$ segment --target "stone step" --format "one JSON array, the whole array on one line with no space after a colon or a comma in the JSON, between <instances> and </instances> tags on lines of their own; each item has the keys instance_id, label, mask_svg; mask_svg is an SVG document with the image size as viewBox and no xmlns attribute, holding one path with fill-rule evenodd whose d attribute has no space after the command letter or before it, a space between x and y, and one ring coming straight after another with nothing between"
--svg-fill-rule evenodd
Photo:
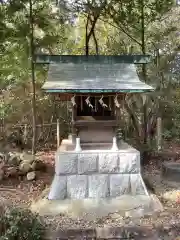
<instances>
[{"instance_id":1,"label":"stone step","mask_svg":"<svg viewBox=\"0 0 180 240\"><path fill-rule=\"evenodd\" d=\"M135 226L129 227L130 226L126 226L124 227L102 227L82 229L74 229L58 230L55 232L49 233L47 239L52 240L62 239L66 240L71 239L75 240L86 239L95 239L99 240L102 239L106 240L111 239L126 240L124 239L143 240L160 240L159 235L157 231L151 226L147 226L139 227Z\"/></svg>"}]
</instances>

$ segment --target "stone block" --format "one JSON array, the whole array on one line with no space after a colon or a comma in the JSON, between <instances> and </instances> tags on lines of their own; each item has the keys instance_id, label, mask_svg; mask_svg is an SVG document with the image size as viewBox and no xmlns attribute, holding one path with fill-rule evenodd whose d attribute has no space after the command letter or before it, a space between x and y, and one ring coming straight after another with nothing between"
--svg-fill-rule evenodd
<instances>
[{"instance_id":1,"label":"stone block","mask_svg":"<svg viewBox=\"0 0 180 240\"><path fill-rule=\"evenodd\" d=\"M147 194L147 191L145 185L141 176L141 174L132 174L130 175L131 185L131 191L132 195L142 195Z\"/></svg>"},{"instance_id":2,"label":"stone block","mask_svg":"<svg viewBox=\"0 0 180 240\"><path fill-rule=\"evenodd\" d=\"M62 200L66 198L67 192L67 177L65 176L59 176L55 175L55 176L52 183L48 197L49 200Z\"/></svg>"},{"instance_id":3,"label":"stone block","mask_svg":"<svg viewBox=\"0 0 180 240\"><path fill-rule=\"evenodd\" d=\"M97 160L98 156L97 154L89 153L83 153L85 154L79 153L78 158L78 174L86 174L94 172L97 172L98 171L97 164Z\"/></svg>"},{"instance_id":4,"label":"stone block","mask_svg":"<svg viewBox=\"0 0 180 240\"><path fill-rule=\"evenodd\" d=\"M88 176L89 193L89 197L92 198L104 198L109 196L109 179L108 175L104 174L96 174Z\"/></svg>"},{"instance_id":5,"label":"stone block","mask_svg":"<svg viewBox=\"0 0 180 240\"><path fill-rule=\"evenodd\" d=\"M74 153L70 153L64 154L66 153L59 153L56 155L55 164L55 173L58 175L75 174L77 173L78 158L78 154Z\"/></svg>"},{"instance_id":6,"label":"stone block","mask_svg":"<svg viewBox=\"0 0 180 240\"><path fill-rule=\"evenodd\" d=\"M110 195L111 197L115 197L120 196L124 194L130 194L131 192L131 188L130 175L128 174L111 174L110 177Z\"/></svg>"},{"instance_id":7,"label":"stone block","mask_svg":"<svg viewBox=\"0 0 180 240\"><path fill-rule=\"evenodd\" d=\"M87 179L87 175L70 175L72 176L67 176L67 197L71 199L82 199L87 197L88 189Z\"/></svg>"},{"instance_id":8,"label":"stone block","mask_svg":"<svg viewBox=\"0 0 180 240\"><path fill-rule=\"evenodd\" d=\"M132 153L121 153L119 157L119 161L120 173L136 173L140 172L140 154L136 153L136 152Z\"/></svg>"},{"instance_id":9,"label":"stone block","mask_svg":"<svg viewBox=\"0 0 180 240\"><path fill-rule=\"evenodd\" d=\"M118 155L120 154L114 153L100 153L99 156L99 172L102 173L110 173L114 172L114 173L119 171L119 157Z\"/></svg>"}]
</instances>

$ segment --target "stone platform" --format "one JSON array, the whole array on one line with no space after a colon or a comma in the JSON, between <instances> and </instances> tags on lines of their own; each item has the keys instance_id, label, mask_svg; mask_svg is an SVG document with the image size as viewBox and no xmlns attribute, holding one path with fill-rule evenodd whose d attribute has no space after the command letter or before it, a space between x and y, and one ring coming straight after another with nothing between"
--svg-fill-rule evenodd
<instances>
[{"instance_id":1,"label":"stone platform","mask_svg":"<svg viewBox=\"0 0 180 240\"><path fill-rule=\"evenodd\" d=\"M135 149L123 142L119 147L120 150L113 152L108 144L103 143L102 146L83 145L81 152L72 151L73 147L70 140L65 140L62 144L60 148L56 153L55 160L55 175L48 198L50 200L79 199L90 199L115 198L124 195L130 195L134 196L139 195L149 196L141 176L140 167L140 153Z\"/></svg>"},{"instance_id":2,"label":"stone platform","mask_svg":"<svg viewBox=\"0 0 180 240\"><path fill-rule=\"evenodd\" d=\"M77 218L89 221L109 216L110 218L111 214L116 213L116 217L119 218L125 217L126 218L140 218L146 215L152 214L155 212L159 212L164 210L159 200L153 195L138 195L134 196L128 195L124 195L114 198L105 198L97 199L93 198L79 199L50 200L48 200L46 196L42 197L41 196L35 201L31 205L31 210L36 213L42 216L57 216L61 214L64 216L77 220Z\"/></svg>"},{"instance_id":3,"label":"stone platform","mask_svg":"<svg viewBox=\"0 0 180 240\"><path fill-rule=\"evenodd\" d=\"M115 152L111 151L111 144L94 145L90 144L82 145L82 152L77 152L73 151L74 147L71 140L64 140L58 151L56 152L55 161L55 174L53 182L46 196L40 198L31 205L31 210L40 214L41 215L49 215L53 216L62 214L68 218L80 218L86 220L92 220L103 217L109 216L113 213L117 213L119 217L141 217L147 214L152 214L153 212L162 211L162 205L156 197L149 195L141 176L140 167L140 155L138 151L125 143L121 143L119 147L120 150Z\"/></svg>"}]
</instances>

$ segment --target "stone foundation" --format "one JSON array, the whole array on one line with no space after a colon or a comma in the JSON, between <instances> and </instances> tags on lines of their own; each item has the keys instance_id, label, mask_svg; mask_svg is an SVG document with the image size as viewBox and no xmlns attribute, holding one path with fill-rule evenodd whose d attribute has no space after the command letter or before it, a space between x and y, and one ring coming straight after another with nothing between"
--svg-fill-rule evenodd
<instances>
[{"instance_id":1,"label":"stone foundation","mask_svg":"<svg viewBox=\"0 0 180 240\"><path fill-rule=\"evenodd\" d=\"M123 195L148 195L140 173L140 153L136 150L125 143L124 142L120 150L116 152L112 152L111 150L103 150L99 149L89 150L84 149L80 152L70 151L57 151L55 159L55 175L48 198L51 200L76 199L84 199L91 198L95 199L108 198L114 198Z\"/></svg>"},{"instance_id":2,"label":"stone foundation","mask_svg":"<svg viewBox=\"0 0 180 240\"><path fill-rule=\"evenodd\" d=\"M151 215L155 212L163 211L162 205L157 198L153 195L138 195L134 196L128 195L121 195L120 197L112 198L99 198L73 199L55 200L51 200L51 201L46 198L40 196L37 200L33 202L31 206L31 210L43 216L55 216L61 214L65 217L75 219L73 220L81 219L85 221L90 221L108 216L112 222L114 218L112 214L115 213L115 217L120 219L125 218L139 218L149 214Z\"/></svg>"},{"instance_id":3,"label":"stone foundation","mask_svg":"<svg viewBox=\"0 0 180 240\"><path fill-rule=\"evenodd\" d=\"M158 200L151 196L149 196L141 176L140 167L140 153L125 143L121 144L119 147L120 150L116 152L111 151L108 144L106 145L108 150L104 150L104 145L100 146L90 145L81 145L82 149L82 152L69 151L72 147L70 140L65 140L56 154L55 165L55 176L48 195L47 198L41 198L31 206L31 210L40 214L41 215L56 215L61 214L75 219L80 218L86 220L93 220L108 216L113 213L117 213L121 217L141 217L147 214L162 210L162 206Z\"/></svg>"}]
</instances>

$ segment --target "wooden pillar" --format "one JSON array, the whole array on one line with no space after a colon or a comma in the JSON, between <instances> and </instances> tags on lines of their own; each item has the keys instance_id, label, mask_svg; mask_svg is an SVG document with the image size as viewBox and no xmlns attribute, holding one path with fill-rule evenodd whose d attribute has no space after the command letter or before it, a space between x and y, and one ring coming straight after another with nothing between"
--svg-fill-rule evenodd
<instances>
[{"instance_id":1,"label":"wooden pillar","mask_svg":"<svg viewBox=\"0 0 180 240\"><path fill-rule=\"evenodd\" d=\"M160 151L162 150L162 121L161 117L158 117L157 120L157 150Z\"/></svg>"},{"instance_id":2,"label":"wooden pillar","mask_svg":"<svg viewBox=\"0 0 180 240\"><path fill-rule=\"evenodd\" d=\"M112 98L112 104L113 102L112 106L112 110L114 117L114 118L116 121L117 123L117 115L118 109L115 104L114 99L114 95ZM116 126L113 126L113 131L115 137L116 135Z\"/></svg>"},{"instance_id":3,"label":"wooden pillar","mask_svg":"<svg viewBox=\"0 0 180 240\"><path fill-rule=\"evenodd\" d=\"M76 114L77 110L76 106L72 106L72 118L71 122L72 128L71 127L72 135L72 139L73 143L75 143L77 134L76 127L75 128Z\"/></svg>"},{"instance_id":4,"label":"wooden pillar","mask_svg":"<svg viewBox=\"0 0 180 240\"><path fill-rule=\"evenodd\" d=\"M60 122L58 118L57 120L57 150L59 148L60 144Z\"/></svg>"}]
</instances>

